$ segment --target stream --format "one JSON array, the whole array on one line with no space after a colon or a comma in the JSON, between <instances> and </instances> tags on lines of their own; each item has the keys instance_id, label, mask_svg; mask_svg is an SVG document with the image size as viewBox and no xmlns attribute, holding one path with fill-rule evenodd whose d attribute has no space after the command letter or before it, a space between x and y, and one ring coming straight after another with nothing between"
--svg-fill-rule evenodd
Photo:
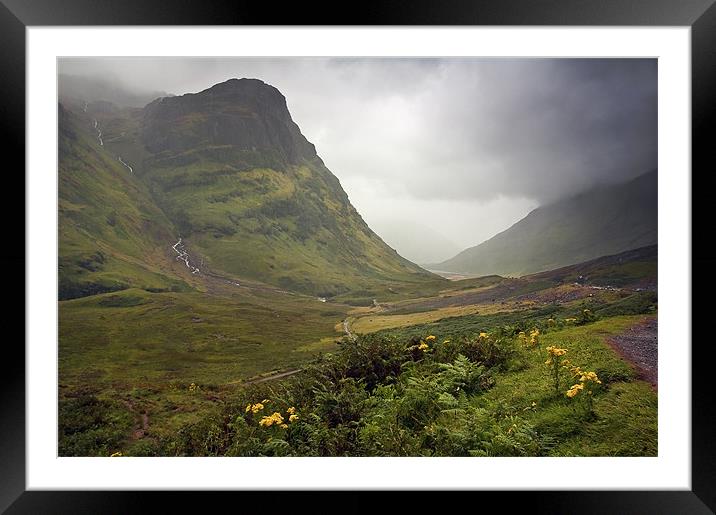
<instances>
[{"instance_id":1,"label":"stream","mask_svg":"<svg viewBox=\"0 0 716 515\"><path fill-rule=\"evenodd\" d=\"M188 268L192 271L192 275L200 272L199 268L193 266L190 262L189 256L182 242L181 236L178 241L171 248L178 254L176 259L184 262Z\"/></svg>"},{"instance_id":2,"label":"stream","mask_svg":"<svg viewBox=\"0 0 716 515\"><path fill-rule=\"evenodd\" d=\"M123 160L121 156L118 156L118 159L121 164L123 164L133 175L133 169L129 164L124 161Z\"/></svg>"},{"instance_id":3,"label":"stream","mask_svg":"<svg viewBox=\"0 0 716 515\"><path fill-rule=\"evenodd\" d=\"M98 134L97 136L99 141L100 145L103 146L102 133L102 132L96 119L94 119L94 128L97 130Z\"/></svg>"}]
</instances>

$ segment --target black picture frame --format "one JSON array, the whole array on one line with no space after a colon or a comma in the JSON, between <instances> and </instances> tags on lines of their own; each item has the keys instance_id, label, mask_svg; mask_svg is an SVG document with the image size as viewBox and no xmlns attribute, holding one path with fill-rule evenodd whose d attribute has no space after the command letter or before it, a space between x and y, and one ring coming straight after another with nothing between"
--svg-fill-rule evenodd
<instances>
[{"instance_id":1,"label":"black picture frame","mask_svg":"<svg viewBox=\"0 0 716 515\"><path fill-rule=\"evenodd\" d=\"M713 193L714 175L707 167L712 157L711 131L716 119L716 0L452 0L437 2L426 0L371 2L349 9L345 3L295 2L278 7L270 3L234 1L158 0L63 0L0 0L0 126L4 165L3 184L8 200L1 202L4 225L1 234L5 245L0 257L0 270L16 272L3 274L10 308L25 309L18 292L25 290L18 270L24 269L27 277L24 224L18 223L19 213L24 211L25 129L25 29L30 26L139 25L458 25L687 26L691 28L692 116L692 276L699 279L692 282L692 333L681 342L664 342L686 348L699 337L699 344L692 346L692 491L557 491L460 493L452 502L463 503L466 496L479 497L479 503L497 501L503 509L521 505L539 513L713 513L716 507L716 435L708 335L703 334L704 321L713 316L708 301L699 302L696 293L713 291L716 257L703 238L700 244L694 236L710 234L711 217L706 202L696 202L696 197ZM161 512L187 511L196 507L202 511L225 500L245 509L255 501L240 492L121 492L25 491L25 353L19 339L10 337L12 326L20 326L17 319L6 314L0 391L0 510L10 513L123 513L148 511L153 503L161 503ZM348 492L340 501L341 511L361 512L374 509L373 493ZM270 494L271 503L301 503L305 493L275 493ZM412 502L424 503L424 494L415 492L409 497ZM333 504L332 493L325 493L320 503Z\"/></svg>"}]
</instances>

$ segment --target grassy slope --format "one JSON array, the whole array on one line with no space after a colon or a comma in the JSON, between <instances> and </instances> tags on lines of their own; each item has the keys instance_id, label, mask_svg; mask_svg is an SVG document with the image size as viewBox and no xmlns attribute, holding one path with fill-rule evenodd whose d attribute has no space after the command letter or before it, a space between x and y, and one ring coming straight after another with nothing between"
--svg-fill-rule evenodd
<instances>
[{"instance_id":1,"label":"grassy slope","mask_svg":"<svg viewBox=\"0 0 716 515\"><path fill-rule=\"evenodd\" d=\"M583 416L581 403L553 394L551 380L544 362L547 353L538 349L525 351L525 369L502 374L494 387L480 401L491 402L497 401L522 409L527 418L539 432L555 440L550 454L556 456L657 456L657 394L648 383L635 380L633 371L604 341L606 337L618 334L630 326L644 319L644 315L611 317L595 323L545 334L541 341L541 347L555 345L569 350L566 356L573 363L587 370L595 371L607 387L595 397L596 420L589 420ZM574 382L563 376L561 390L567 390ZM531 408L532 402L536 403L535 409Z\"/></svg>"},{"instance_id":2,"label":"grassy slope","mask_svg":"<svg viewBox=\"0 0 716 515\"><path fill-rule=\"evenodd\" d=\"M63 302L60 312L60 373L63 383L70 385L85 375L96 377L98 381L150 381L158 384L179 381L216 385L247 378L264 371L291 366L311 355L300 348L306 347L334 334L334 324L342 315L342 308L303 298L280 297L274 294L221 296L207 295L199 292L181 293L150 293L136 288ZM335 348L327 343L323 350Z\"/></svg>"},{"instance_id":3,"label":"grassy slope","mask_svg":"<svg viewBox=\"0 0 716 515\"><path fill-rule=\"evenodd\" d=\"M580 307L571 309L549 308L534 310L529 309L497 313L493 315L448 318L436 323L415 325L383 331L383 335L401 338L424 337L429 333L438 337L436 341L453 340L484 331L491 332L505 325L511 325L527 330L533 327L541 327L540 348L522 350L516 366L495 376L495 386L484 395L475 396L471 402L475 406L507 414L513 413L527 420L550 442L549 456L655 456L657 452L657 394L648 383L637 380L633 369L604 341L610 336L619 334L629 327L655 315L608 315L594 323L578 326L561 325L550 329L546 323L547 318L561 319L577 315L581 311ZM565 370L562 375L559 395L555 395L552 382L544 362L547 356L544 349L548 344L568 349L566 358L583 369L595 371L604 383L604 388L595 395L594 418L587 416L584 403L565 398L564 393L573 383ZM614 303L605 305L617 313L632 312L631 305ZM642 312L651 310L642 305Z\"/></svg>"},{"instance_id":4,"label":"grassy slope","mask_svg":"<svg viewBox=\"0 0 716 515\"><path fill-rule=\"evenodd\" d=\"M537 280L549 280L555 282L579 282L595 286L636 287L655 288L658 269L658 249L657 245L651 245L613 255L607 256L545 272L534 274L528 279Z\"/></svg>"},{"instance_id":5,"label":"grassy slope","mask_svg":"<svg viewBox=\"0 0 716 515\"><path fill-rule=\"evenodd\" d=\"M338 203L319 173L310 164L281 171L268 168L256 168L248 170L230 170L225 164L203 161L180 169L153 169L150 176L166 200L168 212L174 212L177 219L186 220L183 234L188 234L186 241L204 257L208 266L226 275L252 278L288 289L329 297L338 295L370 301L375 297L386 295L391 287L398 294L413 291L430 283L443 284L442 280L416 271L415 266L407 263L368 229L349 204ZM181 186L171 186L178 176L184 177Z\"/></svg>"},{"instance_id":6,"label":"grassy slope","mask_svg":"<svg viewBox=\"0 0 716 515\"><path fill-rule=\"evenodd\" d=\"M88 392L105 405L106 421L98 425L102 429L99 441L106 441L110 432L115 434L113 449L78 443L74 437L61 447L65 453L98 452L105 455L120 448L126 453L143 454L143 446L176 430L184 424L198 420L220 399L229 394L245 380L268 371L293 368L311 360L316 353L336 350L334 324L344 316L346 307L297 296L255 291L218 295L196 292L173 292L151 293L137 288L60 302L59 369L61 406L70 406ZM143 412L147 415L150 429L142 440L130 438L131 430L139 425ZM62 425L72 424L68 408L63 410ZM192 382L200 387L196 392L188 388Z\"/></svg>"},{"instance_id":7,"label":"grassy slope","mask_svg":"<svg viewBox=\"0 0 716 515\"><path fill-rule=\"evenodd\" d=\"M171 259L167 259L167 250L173 239L173 229L170 222L151 200L147 188L98 143L89 118L60 109L59 170L59 257L60 299L136 286L145 288L187 290L185 282L171 271Z\"/></svg>"},{"instance_id":8,"label":"grassy slope","mask_svg":"<svg viewBox=\"0 0 716 515\"><path fill-rule=\"evenodd\" d=\"M535 210L513 226L480 245L467 249L449 260L435 265L434 269L483 275L494 274L517 276L551 269L653 244L657 242L657 174L656 170L623 184L595 190Z\"/></svg>"}]
</instances>

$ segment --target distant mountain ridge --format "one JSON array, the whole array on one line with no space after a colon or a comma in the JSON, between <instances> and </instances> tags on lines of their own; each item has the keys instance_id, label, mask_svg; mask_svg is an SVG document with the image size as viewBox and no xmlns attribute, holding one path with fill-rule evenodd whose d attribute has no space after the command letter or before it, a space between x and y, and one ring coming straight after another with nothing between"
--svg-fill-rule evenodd
<instances>
[{"instance_id":1,"label":"distant mountain ridge","mask_svg":"<svg viewBox=\"0 0 716 515\"><path fill-rule=\"evenodd\" d=\"M596 188L570 198L537 208L511 227L479 245L466 249L454 257L429 268L450 272L483 275L520 276L557 268L656 244L658 235L657 226L657 171L653 170L624 183Z\"/></svg>"}]
</instances>

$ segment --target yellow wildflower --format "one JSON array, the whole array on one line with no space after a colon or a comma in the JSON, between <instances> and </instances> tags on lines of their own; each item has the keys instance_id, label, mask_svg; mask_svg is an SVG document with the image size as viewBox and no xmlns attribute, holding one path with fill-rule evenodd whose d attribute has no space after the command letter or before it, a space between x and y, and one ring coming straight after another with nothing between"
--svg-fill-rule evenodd
<instances>
[{"instance_id":1,"label":"yellow wildflower","mask_svg":"<svg viewBox=\"0 0 716 515\"><path fill-rule=\"evenodd\" d=\"M289 417L289 422L293 423L294 422L299 419L299 416L295 414L291 414Z\"/></svg>"},{"instance_id":2,"label":"yellow wildflower","mask_svg":"<svg viewBox=\"0 0 716 515\"><path fill-rule=\"evenodd\" d=\"M485 339L489 337L489 334L485 332L480 332L479 334L479 338L485 338Z\"/></svg>"},{"instance_id":3,"label":"yellow wildflower","mask_svg":"<svg viewBox=\"0 0 716 515\"><path fill-rule=\"evenodd\" d=\"M282 423L280 427L284 429L287 429L288 427L288 425L284 423L283 425Z\"/></svg>"},{"instance_id":4,"label":"yellow wildflower","mask_svg":"<svg viewBox=\"0 0 716 515\"><path fill-rule=\"evenodd\" d=\"M264 404L260 403L257 403L253 405L252 404L251 409L252 413L257 413L263 409L264 409Z\"/></svg>"},{"instance_id":5,"label":"yellow wildflower","mask_svg":"<svg viewBox=\"0 0 716 515\"><path fill-rule=\"evenodd\" d=\"M588 371L590 372L582 372L581 374L580 381L583 382L590 381L598 384L602 384L598 377L596 373L592 371Z\"/></svg>"},{"instance_id":6,"label":"yellow wildflower","mask_svg":"<svg viewBox=\"0 0 716 515\"><path fill-rule=\"evenodd\" d=\"M578 393L584 389L584 385L582 383L578 383L570 387L570 388L566 393L567 397L571 398L575 397Z\"/></svg>"},{"instance_id":7,"label":"yellow wildflower","mask_svg":"<svg viewBox=\"0 0 716 515\"><path fill-rule=\"evenodd\" d=\"M446 339L442 342L445 344L450 343L450 341L452 340Z\"/></svg>"},{"instance_id":8,"label":"yellow wildflower","mask_svg":"<svg viewBox=\"0 0 716 515\"><path fill-rule=\"evenodd\" d=\"M248 413L251 409L252 406L250 402L246 407L244 411Z\"/></svg>"},{"instance_id":9,"label":"yellow wildflower","mask_svg":"<svg viewBox=\"0 0 716 515\"><path fill-rule=\"evenodd\" d=\"M296 413L296 408L294 407L289 407L287 410L287 414L288 412L291 416L292 415Z\"/></svg>"},{"instance_id":10,"label":"yellow wildflower","mask_svg":"<svg viewBox=\"0 0 716 515\"><path fill-rule=\"evenodd\" d=\"M284 419L282 415L278 412L274 412L271 416L265 416L259 421L259 425L269 427L274 424L279 425L284 423Z\"/></svg>"},{"instance_id":11,"label":"yellow wildflower","mask_svg":"<svg viewBox=\"0 0 716 515\"><path fill-rule=\"evenodd\" d=\"M437 338L433 335L430 335L425 338L426 341L431 341L436 339Z\"/></svg>"},{"instance_id":12,"label":"yellow wildflower","mask_svg":"<svg viewBox=\"0 0 716 515\"><path fill-rule=\"evenodd\" d=\"M555 346L549 346L547 347L546 348L547 352L552 356L556 356L557 357L562 356L567 353L567 349L559 348Z\"/></svg>"},{"instance_id":13,"label":"yellow wildflower","mask_svg":"<svg viewBox=\"0 0 716 515\"><path fill-rule=\"evenodd\" d=\"M122 457L122 452L116 452L112 454L111 453L110 457Z\"/></svg>"},{"instance_id":14,"label":"yellow wildflower","mask_svg":"<svg viewBox=\"0 0 716 515\"><path fill-rule=\"evenodd\" d=\"M419 344L418 349L423 351L424 353L429 347L425 342L421 341L420 346Z\"/></svg>"}]
</instances>

